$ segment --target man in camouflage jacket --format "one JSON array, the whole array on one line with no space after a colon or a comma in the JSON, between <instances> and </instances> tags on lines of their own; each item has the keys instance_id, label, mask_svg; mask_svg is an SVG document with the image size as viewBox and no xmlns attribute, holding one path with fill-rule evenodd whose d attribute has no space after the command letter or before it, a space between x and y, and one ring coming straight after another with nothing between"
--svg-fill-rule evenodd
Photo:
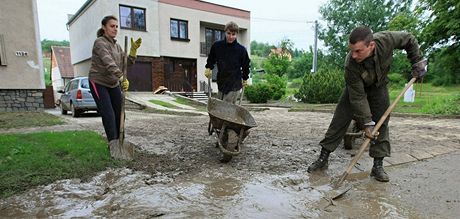
<instances>
[{"instance_id":1,"label":"man in camouflage jacket","mask_svg":"<svg viewBox=\"0 0 460 219\"><path fill-rule=\"evenodd\" d=\"M386 182L390 180L383 168L383 157L390 157L389 127L388 129L389 116L379 130L379 134L373 136L372 131L375 124L382 116L390 104L389 96L387 87L388 79L387 75L390 69L394 49L403 49L407 52L407 56L413 66L412 72L412 76L419 78L423 77L425 73L426 62L420 54L419 46L414 36L409 33L404 32L388 31L378 32L374 34L368 27L357 27L351 32L349 40L349 47L350 51L347 56L345 62L345 79L346 85L337 106L332 120L323 140L319 143L322 147L321 153L317 161L309 166L308 172L310 172L327 167L329 154L337 148L345 134L352 119L356 120L358 127L364 130L365 136L374 140L370 145L369 155L374 158L374 164L371 174L378 181Z\"/></svg>"}]
</instances>

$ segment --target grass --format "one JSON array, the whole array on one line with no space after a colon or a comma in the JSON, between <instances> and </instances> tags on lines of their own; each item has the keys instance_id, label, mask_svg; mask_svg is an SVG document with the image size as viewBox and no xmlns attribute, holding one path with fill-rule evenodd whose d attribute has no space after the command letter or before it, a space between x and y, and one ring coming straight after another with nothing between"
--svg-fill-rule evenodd
<instances>
[{"instance_id":1,"label":"grass","mask_svg":"<svg viewBox=\"0 0 460 219\"><path fill-rule=\"evenodd\" d=\"M86 179L92 176L97 172L110 167L120 166L122 162L112 160L109 156L105 140L97 133L90 131L66 131L64 132L46 132L26 134L0 134L0 198L8 197L39 185L45 185L61 179L78 178Z\"/></svg>"},{"instance_id":2,"label":"grass","mask_svg":"<svg viewBox=\"0 0 460 219\"><path fill-rule=\"evenodd\" d=\"M51 63L51 59L46 57L43 57L43 63L44 71L45 83L46 85L50 85L52 84L50 74L51 74L50 69Z\"/></svg>"},{"instance_id":3,"label":"grass","mask_svg":"<svg viewBox=\"0 0 460 219\"><path fill-rule=\"evenodd\" d=\"M411 103L409 102L403 102L403 96L396 106L395 112L406 113L426 114L439 115L460 115L460 85L448 87L437 87L430 84L425 83L422 87L418 84L414 85L414 89L416 92L415 101ZM393 101L396 97L404 89L401 87L397 88L390 89L390 99ZM420 88L422 88L422 93L420 96Z\"/></svg>"},{"instance_id":4,"label":"grass","mask_svg":"<svg viewBox=\"0 0 460 219\"><path fill-rule=\"evenodd\" d=\"M177 103L193 107L197 110L199 111L203 111L203 112L207 111L206 105L198 103L194 102L196 101L189 100L185 98L176 98L175 102L177 102Z\"/></svg>"},{"instance_id":5,"label":"grass","mask_svg":"<svg viewBox=\"0 0 460 219\"><path fill-rule=\"evenodd\" d=\"M460 85L445 87L439 87L433 86L428 83L424 83L422 89L422 95L420 95L420 85L418 84L414 86L416 93L415 102L411 103L403 102L403 96L392 112L398 113L417 114L426 114L438 116L445 116L460 115ZM335 104L317 104L295 103L291 102L292 108L288 111L333 111L335 108ZM390 101L394 101L397 96L403 89L403 87L390 88ZM288 87L288 93L290 92Z\"/></svg>"},{"instance_id":6,"label":"grass","mask_svg":"<svg viewBox=\"0 0 460 219\"><path fill-rule=\"evenodd\" d=\"M191 112L177 111L167 110L163 110L151 108L146 108L142 110L142 112L149 113L161 114L168 115L189 116L201 116L202 114Z\"/></svg>"},{"instance_id":7,"label":"grass","mask_svg":"<svg viewBox=\"0 0 460 219\"><path fill-rule=\"evenodd\" d=\"M173 104L163 101L154 99L155 100L150 100L148 101L154 104L162 106L168 108L176 109L180 109L181 108Z\"/></svg>"},{"instance_id":8,"label":"grass","mask_svg":"<svg viewBox=\"0 0 460 219\"><path fill-rule=\"evenodd\" d=\"M40 126L38 127L57 125L65 123L58 117L47 113L41 112L9 112L3 113L3 111L0 115L0 129L20 128L29 127L33 127Z\"/></svg>"}]
</instances>

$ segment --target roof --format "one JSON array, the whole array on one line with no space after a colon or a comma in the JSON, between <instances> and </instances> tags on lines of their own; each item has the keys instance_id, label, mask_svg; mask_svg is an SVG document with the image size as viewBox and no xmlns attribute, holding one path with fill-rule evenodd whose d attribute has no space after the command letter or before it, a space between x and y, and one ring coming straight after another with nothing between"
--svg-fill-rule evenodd
<instances>
[{"instance_id":1,"label":"roof","mask_svg":"<svg viewBox=\"0 0 460 219\"><path fill-rule=\"evenodd\" d=\"M57 46L53 46L51 47L52 53L53 53L62 78L74 78L74 71L73 67L71 63L71 57L70 48L68 47Z\"/></svg>"}]
</instances>

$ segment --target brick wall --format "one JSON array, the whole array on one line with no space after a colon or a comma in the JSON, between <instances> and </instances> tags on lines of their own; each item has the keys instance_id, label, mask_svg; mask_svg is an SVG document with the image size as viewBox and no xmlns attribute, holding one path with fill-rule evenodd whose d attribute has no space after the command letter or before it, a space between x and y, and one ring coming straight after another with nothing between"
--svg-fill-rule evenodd
<instances>
[{"instance_id":1,"label":"brick wall","mask_svg":"<svg viewBox=\"0 0 460 219\"><path fill-rule=\"evenodd\" d=\"M44 109L43 96L43 90L16 90L0 89L0 112L13 112L36 111L41 111Z\"/></svg>"}]
</instances>

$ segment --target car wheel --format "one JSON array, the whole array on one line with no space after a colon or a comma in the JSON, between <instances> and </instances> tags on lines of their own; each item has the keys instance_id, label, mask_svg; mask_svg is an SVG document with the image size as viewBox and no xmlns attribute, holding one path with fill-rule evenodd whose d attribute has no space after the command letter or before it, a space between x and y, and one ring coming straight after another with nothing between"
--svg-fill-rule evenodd
<instances>
[{"instance_id":1,"label":"car wheel","mask_svg":"<svg viewBox=\"0 0 460 219\"><path fill-rule=\"evenodd\" d=\"M61 111L62 116L63 115L67 115L67 110L65 110L63 105L61 101L60 105Z\"/></svg>"},{"instance_id":2,"label":"car wheel","mask_svg":"<svg viewBox=\"0 0 460 219\"><path fill-rule=\"evenodd\" d=\"M72 113L72 117L79 117L80 116L80 112L76 109L74 105L71 103L70 106Z\"/></svg>"}]
</instances>

